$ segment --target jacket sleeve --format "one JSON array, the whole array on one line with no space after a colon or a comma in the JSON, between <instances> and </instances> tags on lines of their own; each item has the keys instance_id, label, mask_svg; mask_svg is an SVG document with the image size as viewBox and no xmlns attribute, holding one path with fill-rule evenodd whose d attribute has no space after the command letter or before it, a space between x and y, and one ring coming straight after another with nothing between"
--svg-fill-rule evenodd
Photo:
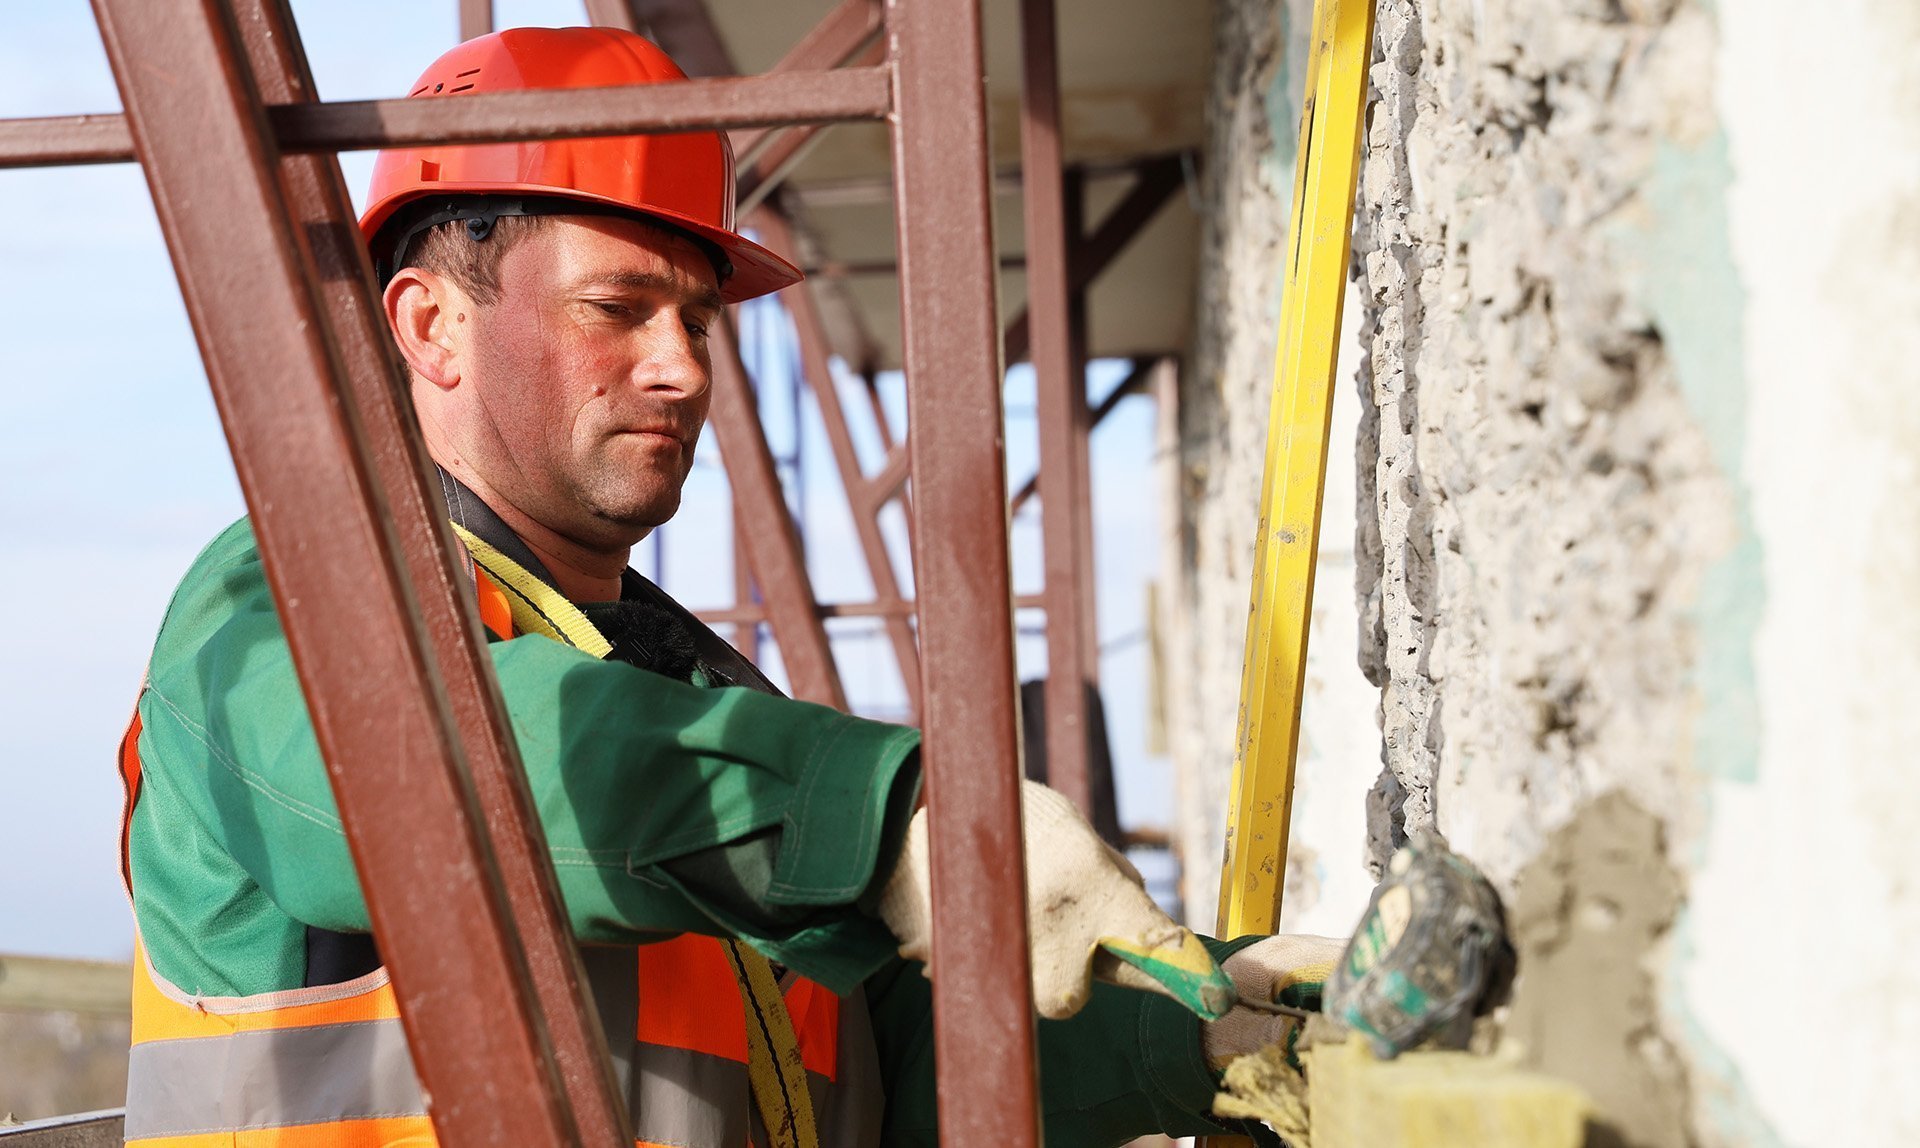
<instances>
[{"instance_id":1,"label":"jacket sleeve","mask_svg":"<svg viewBox=\"0 0 1920 1148\"><path fill-rule=\"evenodd\" d=\"M1253 1136L1261 1146L1280 1143L1265 1127L1211 1117L1211 1102L1221 1083L1201 1054L1199 1020L1168 997L1096 983L1087 1006L1067 1021L1037 1021L1045 1144L1050 1148L1110 1148L1156 1132L1178 1137L1233 1133ZM918 962L896 961L866 982L888 1101L882 1142L896 1148L934 1148L938 1144L931 987ZM1251 937L1226 942L1204 939L1217 960L1259 939Z\"/></svg>"},{"instance_id":2,"label":"jacket sleeve","mask_svg":"<svg viewBox=\"0 0 1920 1148\"><path fill-rule=\"evenodd\" d=\"M702 689L620 663L603 662L540 636L491 644L493 659L574 930L582 940L633 943L667 931L732 932L828 986L844 992L892 957L894 943L883 927L852 904L873 879L890 809L910 808L918 774L916 731L849 717L830 709L741 689ZM248 526L243 519L205 551L178 591L155 647L141 704L143 770L192 818L198 837L209 839L294 920L336 931L366 931L368 917L301 689Z\"/></svg>"}]
</instances>

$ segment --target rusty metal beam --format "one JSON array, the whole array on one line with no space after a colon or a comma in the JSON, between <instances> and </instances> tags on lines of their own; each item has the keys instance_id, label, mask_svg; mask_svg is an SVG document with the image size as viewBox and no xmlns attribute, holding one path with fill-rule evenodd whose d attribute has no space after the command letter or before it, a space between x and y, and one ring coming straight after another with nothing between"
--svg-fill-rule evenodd
<instances>
[{"instance_id":1,"label":"rusty metal beam","mask_svg":"<svg viewBox=\"0 0 1920 1148\"><path fill-rule=\"evenodd\" d=\"M464 42L493 32L494 17L492 0L459 0L459 39Z\"/></svg>"},{"instance_id":2,"label":"rusty metal beam","mask_svg":"<svg viewBox=\"0 0 1920 1148\"><path fill-rule=\"evenodd\" d=\"M1097 598L1091 502L1090 451L1091 422L1088 416L1086 393L1088 353L1088 290L1084 286L1069 293L1068 310L1070 398L1075 421L1070 462L1080 493L1074 514L1077 552L1085 559L1073 567L1078 580L1071 599L1080 628L1082 648L1091 652L1080 667L1087 683L1097 687L1100 668L1098 655ZM1077 251L1085 223L1085 174L1080 171L1067 171L1063 181L1063 202L1066 233L1074 242Z\"/></svg>"},{"instance_id":3,"label":"rusty metal beam","mask_svg":"<svg viewBox=\"0 0 1920 1148\"><path fill-rule=\"evenodd\" d=\"M909 476L907 451L895 443L893 432L877 384L877 370L870 361L860 369L860 373L880 442L887 452L887 465L872 481L866 495L874 501L875 513L889 501L897 498L903 511L909 552L913 547L914 519L910 493L904 488Z\"/></svg>"},{"instance_id":4,"label":"rusty metal beam","mask_svg":"<svg viewBox=\"0 0 1920 1148\"><path fill-rule=\"evenodd\" d=\"M1069 292L1082 293L1110 266L1114 258L1139 234L1184 182L1183 159L1178 155L1158 158L1140 166L1138 180L1122 200L1111 209L1091 235L1076 246L1069 263ZM1009 364L1027 357L1031 338L1031 312L1024 310L1006 325L1005 359Z\"/></svg>"},{"instance_id":5,"label":"rusty metal beam","mask_svg":"<svg viewBox=\"0 0 1920 1148\"><path fill-rule=\"evenodd\" d=\"M861 499L876 510L901 492L911 473L911 462L910 453L906 446L896 445L890 448L882 467L858 494ZM911 439L911 426L907 434ZM884 422L883 414L879 417Z\"/></svg>"},{"instance_id":6,"label":"rusty metal beam","mask_svg":"<svg viewBox=\"0 0 1920 1148\"><path fill-rule=\"evenodd\" d=\"M933 888L932 967L941 1144L1036 1148L1040 1142L1034 1016L1030 984L1019 795L1021 741L1018 726L1003 448L1003 423L980 0L888 0L897 90L892 136L902 281L902 341L912 414L910 436L919 527L915 541L915 574L921 609L923 731Z\"/></svg>"},{"instance_id":7,"label":"rusty metal beam","mask_svg":"<svg viewBox=\"0 0 1920 1148\"><path fill-rule=\"evenodd\" d=\"M911 600L896 599L865 602L833 603L817 603L814 611L823 619L913 617L917 605ZM763 607L753 604L743 604L730 607L696 610L695 614L700 620L709 624L740 625L765 622L768 615Z\"/></svg>"},{"instance_id":8,"label":"rusty metal beam","mask_svg":"<svg viewBox=\"0 0 1920 1148\"><path fill-rule=\"evenodd\" d=\"M875 598L884 601L898 600L902 593L878 518L882 504L860 496L867 484L830 366L830 353L824 328L808 284L802 282L780 296L793 320L801 352L802 373L817 402L835 464L848 499L857 537L871 578ZM912 715L919 712L920 667L917 641L907 616L889 616L886 627ZM775 211L760 212L751 223L774 251L791 257L796 248L789 223Z\"/></svg>"},{"instance_id":9,"label":"rusty metal beam","mask_svg":"<svg viewBox=\"0 0 1920 1148\"><path fill-rule=\"evenodd\" d=\"M452 143L475 143L879 120L890 114L890 71L879 66L761 76L693 80L674 84L480 93L453 99L389 99L274 106L265 109L281 152L329 152ZM0 168L126 162L133 159L122 115L103 114L0 120Z\"/></svg>"},{"instance_id":10,"label":"rusty metal beam","mask_svg":"<svg viewBox=\"0 0 1920 1148\"><path fill-rule=\"evenodd\" d=\"M805 185L804 194L809 206L854 207L891 204L893 195L892 182L887 176L862 175L810 182ZM1191 151L1177 151L1113 160L1089 160L1069 165L1066 170L1082 172L1088 179L1126 178L1135 182L1143 170L1168 160L1191 168L1199 163L1198 155ZM1019 168L1015 165L996 171L994 178L994 193L996 197L1016 198L1022 191Z\"/></svg>"},{"instance_id":11,"label":"rusty metal beam","mask_svg":"<svg viewBox=\"0 0 1920 1148\"><path fill-rule=\"evenodd\" d=\"M734 601L739 604L740 616L730 620L735 623L731 643L748 661L757 664L761 655L760 646L760 626L768 621L766 608L755 603L754 585L749 558L749 545L744 528L738 520L741 516L737 505L735 511L736 520L733 531L733 563Z\"/></svg>"},{"instance_id":12,"label":"rusty metal beam","mask_svg":"<svg viewBox=\"0 0 1920 1148\"><path fill-rule=\"evenodd\" d=\"M1081 595L1082 571L1093 562L1090 548L1083 549L1082 519L1090 515L1090 495L1081 446L1088 428L1083 372L1076 370L1067 263L1078 233L1070 231L1062 168L1056 15L1053 0L1021 0L1022 52L1021 135L1028 296L1037 405L1040 481L1048 494L1043 507L1042 530L1047 666L1045 701L1047 782L1092 817L1086 666L1098 655L1087 646L1081 615L1092 607Z\"/></svg>"},{"instance_id":13,"label":"rusty metal beam","mask_svg":"<svg viewBox=\"0 0 1920 1148\"><path fill-rule=\"evenodd\" d=\"M124 116L116 113L86 115L0 119L0 169L132 162L133 146Z\"/></svg>"},{"instance_id":14,"label":"rusty metal beam","mask_svg":"<svg viewBox=\"0 0 1920 1148\"><path fill-rule=\"evenodd\" d=\"M816 598L770 448L765 438L731 319L717 325L717 338L712 339L713 385L711 421L732 492L740 545L762 596L794 695L800 698L846 710L846 700L825 631L815 608Z\"/></svg>"},{"instance_id":15,"label":"rusty metal beam","mask_svg":"<svg viewBox=\"0 0 1920 1148\"><path fill-rule=\"evenodd\" d=\"M754 209L772 195L821 139L821 133L832 125L816 123L782 130L761 129L754 146L742 164L752 164L741 179L738 194L738 210L743 213ZM878 64L886 58L887 46L874 37L848 64L852 67L864 67Z\"/></svg>"},{"instance_id":16,"label":"rusty metal beam","mask_svg":"<svg viewBox=\"0 0 1920 1148\"><path fill-rule=\"evenodd\" d=\"M284 195L351 399L413 585L436 588L417 597L419 608L467 754L468 766L496 856L515 930L525 948L536 996L579 1130L588 1144L631 1141L626 1112L551 865L545 835L525 782L516 743L496 691L489 658L476 635L464 601L471 581L459 572L449 583L443 553L459 554L446 535L444 505L423 464L412 408L397 380L392 340L367 277L352 205L333 156L284 156L279 163ZM287 104L316 98L312 76L285 0L232 0L235 18L261 100Z\"/></svg>"},{"instance_id":17,"label":"rusty metal beam","mask_svg":"<svg viewBox=\"0 0 1920 1148\"><path fill-rule=\"evenodd\" d=\"M812 180L795 190L809 207L850 207L889 206L893 203L894 189L890 175L860 175L827 179ZM994 190L995 197L1017 197L1020 193L1020 183L1017 168L1010 168L995 175Z\"/></svg>"},{"instance_id":18,"label":"rusty metal beam","mask_svg":"<svg viewBox=\"0 0 1920 1148\"><path fill-rule=\"evenodd\" d=\"M850 261L828 260L802 265L802 270L808 278L829 279L896 275L898 271L897 261L888 259ZM998 265L1002 271L1026 269L1027 261L1024 254L1003 254L998 257Z\"/></svg>"},{"instance_id":19,"label":"rusty metal beam","mask_svg":"<svg viewBox=\"0 0 1920 1148\"><path fill-rule=\"evenodd\" d=\"M771 68L769 72L822 71L843 67L860 59L864 62L863 52L881 37L885 26L879 0L842 0L822 20ZM771 135L771 129L745 129L731 135L745 180L754 174L750 169Z\"/></svg>"},{"instance_id":20,"label":"rusty metal beam","mask_svg":"<svg viewBox=\"0 0 1920 1148\"><path fill-rule=\"evenodd\" d=\"M760 138L767 142L756 150L751 159L751 165L740 178L737 196L737 210L744 214L760 206L772 196L820 141L822 133L830 124L813 124L784 129L776 136L772 130L764 131ZM885 57L885 45L875 44L869 50L869 57L863 57L859 64L864 65Z\"/></svg>"},{"instance_id":21,"label":"rusty metal beam","mask_svg":"<svg viewBox=\"0 0 1920 1148\"><path fill-rule=\"evenodd\" d=\"M890 448L887 463L870 481L865 495L883 504L894 497L907 498L903 487L910 475L907 459L893 445L874 377L870 373L865 376L876 421L880 425L882 442ZM1157 360L1177 356L1177 351L1168 351L1136 357L1134 370L1103 399L1092 415L1091 425L1097 426L1121 400L1140 389L1146 373ZM1028 478L1011 501L1010 511L1017 514L1038 491L1038 474Z\"/></svg>"},{"instance_id":22,"label":"rusty metal beam","mask_svg":"<svg viewBox=\"0 0 1920 1148\"><path fill-rule=\"evenodd\" d=\"M879 390L877 380L877 369L870 363L860 367L860 374L874 420L881 445L891 453L894 447L893 432Z\"/></svg>"},{"instance_id":23,"label":"rusty metal beam","mask_svg":"<svg viewBox=\"0 0 1920 1148\"><path fill-rule=\"evenodd\" d=\"M1112 207L1076 250L1071 282L1075 289L1084 289L1106 270L1114 258L1132 242L1174 193L1185 186L1188 164L1193 161L1190 153L1176 153L1152 158L1136 165L1137 179L1124 197ZM1074 167L1071 173L1084 181L1092 178L1096 172L1088 167Z\"/></svg>"},{"instance_id":24,"label":"rusty metal beam","mask_svg":"<svg viewBox=\"0 0 1920 1148\"><path fill-rule=\"evenodd\" d=\"M96 16L234 456L234 462L330 779L439 1139L463 1145L566 1145L580 1141L468 771L472 754L486 752L485 738L467 746L446 687L458 667L440 663L434 634L413 604L417 595L451 596L458 573L445 533L393 530L394 507L378 481L383 468L359 420L359 387L348 387L305 261L325 248L359 252L344 235L302 236L282 197L279 165L229 12L215 0L95 0ZM437 576L410 585L407 543L430 537ZM371 309L371 279L363 254L331 271L360 279L360 306ZM468 613L461 634L477 645L476 626ZM403 394L390 357L384 382ZM413 479L424 486L424 462L413 454ZM462 608L443 601L441 616Z\"/></svg>"},{"instance_id":25,"label":"rusty metal beam","mask_svg":"<svg viewBox=\"0 0 1920 1148\"><path fill-rule=\"evenodd\" d=\"M267 109L281 148L286 151L333 151L448 143L478 143L883 119L890 111L890 69L875 67L744 77L705 78L678 83L467 94L457 98L344 101Z\"/></svg>"},{"instance_id":26,"label":"rusty metal beam","mask_svg":"<svg viewBox=\"0 0 1920 1148\"><path fill-rule=\"evenodd\" d=\"M711 21L704 0L585 0L589 21L597 25L617 27L647 35L670 55L690 77L732 76L737 72L729 52Z\"/></svg>"},{"instance_id":27,"label":"rusty metal beam","mask_svg":"<svg viewBox=\"0 0 1920 1148\"><path fill-rule=\"evenodd\" d=\"M822 71L849 66L862 67L881 63L885 58L883 9L879 0L842 0L769 69L769 74ZM743 215L765 202L811 145L823 125L813 124L796 128L784 136L772 129L748 128L730 133L741 175L737 197L738 211ZM701 3L680 3L671 28L659 30L660 42L674 55L683 49L701 51L701 45L721 40L710 11ZM641 0L597 0L588 10L598 23L603 13L608 21L634 27ZM721 59L731 71L731 58L722 54ZM871 346L871 337L861 330L858 334ZM849 315L858 327L858 314Z\"/></svg>"}]
</instances>

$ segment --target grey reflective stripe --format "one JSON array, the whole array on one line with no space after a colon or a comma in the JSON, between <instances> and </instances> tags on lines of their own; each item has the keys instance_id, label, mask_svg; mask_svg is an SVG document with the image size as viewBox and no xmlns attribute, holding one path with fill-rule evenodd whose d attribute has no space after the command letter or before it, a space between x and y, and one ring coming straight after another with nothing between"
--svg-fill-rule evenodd
<instances>
[{"instance_id":1,"label":"grey reflective stripe","mask_svg":"<svg viewBox=\"0 0 1920 1148\"><path fill-rule=\"evenodd\" d=\"M426 1115L400 1023L392 1019L342 1024L250 1031L223 1036L152 1041L135 1045L130 1052L125 1134L129 1140L376 1118Z\"/></svg>"},{"instance_id":2,"label":"grey reflective stripe","mask_svg":"<svg viewBox=\"0 0 1920 1148\"><path fill-rule=\"evenodd\" d=\"M578 950L590 992L605 1036L620 1092L624 1096L631 1096L632 1062L637 1046L638 970L634 947L583 944Z\"/></svg>"},{"instance_id":3,"label":"grey reflective stripe","mask_svg":"<svg viewBox=\"0 0 1920 1148\"><path fill-rule=\"evenodd\" d=\"M726 1058L668 1046L641 1044L636 1047L629 1097L638 1142L670 1146L674 1148L739 1148L749 1142L751 1099L747 1065Z\"/></svg>"}]
</instances>

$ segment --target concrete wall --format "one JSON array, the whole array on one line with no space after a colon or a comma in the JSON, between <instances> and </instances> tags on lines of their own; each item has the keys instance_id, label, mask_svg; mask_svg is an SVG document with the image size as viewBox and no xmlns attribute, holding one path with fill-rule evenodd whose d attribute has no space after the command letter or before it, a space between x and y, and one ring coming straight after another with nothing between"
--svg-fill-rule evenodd
<instances>
[{"instance_id":1,"label":"concrete wall","mask_svg":"<svg viewBox=\"0 0 1920 1148\"><path fill-rule=\"evenodd\" d=\"M1508 1046L1595 1093L1619 1142L1641 1145L1893 1145L1919 1142L1920 981L1907 973L1920 924L1904 843L1920 837L1920 808L1906 796L1904 692L1920 663L1920 227L1920 9L1907 0L1792 6L1781 0L1382 0L1358 231L1357 410L1336 413L1336 439L1358 443L1351 560L1336 511L1350 488L1330 479L1287 923L1342 932L1359 910L1367 872L1411 826L1434 823L1506 892L1525 966L1505 1028ZM1170 731L1181 773L1189 906L1210 924L1260 465L1305 4L1220 0L1201 336L1182 393L1180 577L1171 599ZM1356 735L1357 714L1376 707L1378 726Z\"/></svg>"}]
</instances>

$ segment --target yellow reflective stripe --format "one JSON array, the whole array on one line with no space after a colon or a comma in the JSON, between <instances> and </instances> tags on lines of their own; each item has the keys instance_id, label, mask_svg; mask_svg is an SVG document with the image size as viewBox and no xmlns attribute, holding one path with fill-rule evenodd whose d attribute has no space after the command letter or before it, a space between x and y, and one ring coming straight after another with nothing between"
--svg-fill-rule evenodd
<instances>
[{"instance_id":1,"label":"yellow reflective stripe","mask_svg":"<svg viewBox=\"0 0 1920 1148\"><path fill-rule=\"evenodd\" d=\"M537 633L575 647L597 658L604 658L613 647L574 604L539 578L459 524L453 523L453 528L475 561L506 593L516 630L523 633Z\"/></svg>"},{"instance_id":2,"label":"yellow reflective stripe","mask_svg":"<svg viewBox=\"0 0 1920 1148\"><path fill-rule=\"evenodd\" d=\"M791 1020L771 967L763 956L737 941L727 941L724 946L740 984L743 1006L746 1010L749 1053L748 1071L753 1097L774 1148L819 1148L809 1081Z\"/></svg>"}]
</instances>

